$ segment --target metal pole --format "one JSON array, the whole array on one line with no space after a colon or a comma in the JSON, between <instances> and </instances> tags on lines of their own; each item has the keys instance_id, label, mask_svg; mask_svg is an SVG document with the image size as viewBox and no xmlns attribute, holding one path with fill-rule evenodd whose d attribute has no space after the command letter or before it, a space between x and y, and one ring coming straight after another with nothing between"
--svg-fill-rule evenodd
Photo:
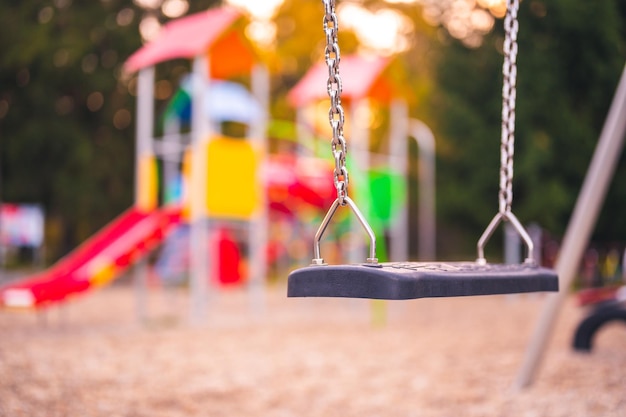
<instances>
[{"instance_id":1,"label":"metal pole","mask_svg":"<svg viewBox=\"0 0 626 417\"><path fill-rule=\"evenodd\" d=\"M626 127L626 68L625 66L601 134L572 216L566 232L555 268L560 280L560 292L549 294L533 334L522 365L513 386L515 390L529 386L532 382L542 358L561 306L567 294L575 275L599 212L622 149Z\"/></svg>"},{"instance_id":2,"label":"metal pole","mask_svg":"<svg viewBox=\"0 0 626 417\"><path fill-rule=\"evenodd\" d=\"M259 103L261 108L262 115L258 120L254 121L250 127L250 137L261 144L265 144L269 116L268 112L269 104L269 82L269 74L267 68L261 65L256 65L252 68L251 77L251 86L252 94Z\"/></svg>"},{"instance_id":3,"label":"metal pole","mask_svg":"<svg viewBox=\"0 0 626 417\"><path fill-rule=\"evenodd\" d=\"M351 111L351 124L352 152L355 168L353 172L356 174L362 174L363 178L355 180L366 184L365 190L369 187L370 154L369 151L369 132L368 119L363 115L367 115L369 111L369 101L366 97L353 100ZM349 238L349 259L351 263L359 263L363 262L363 240L360 232L356 232L357 219L352 216ZM358 196L358 205L367 217L370 215L370 197L368 192L366 195ZM354 186L349 191L354 193ZM353 179L352 184L356 184Z\"/></svg>"},{"instance_id":4,"label":"metal pole","mask_svg":"<svg viewBox=\"0 0 626 417\"><path fill-rule=\"evenodd\" d=\"M137 87L137 101L136 134L135 176L135 204L138 205L140 196L140 173L139 171L142 157L152 153L153 130L154 118L154 104L153 100L154 94L154 90L155 70L153 66L141 69L138 74Z\"/></svg>"},{"instance_id":5,"label":"metal pole","mask_svg":"<svg viewBox=\"0 0 626 417\"><path fill-rule=\"evenodd\" d=\"M436 225L435 202L435 139L433 133L427 125L418 119L410 119L410 131L411 135L417 143L419 150L419 172L418 190L419 194L418 211L418 257L420 261L430 261L435 259L436 247Z\"/></svg>"},{"instance_id":6,"label":"metal pole","mask_svg":"<svg viewBox=\"0 0 626 417\"><path fill-rule=\"evenodd\" d=\"M506 222L503 229L504 231L504 264L517 264L521 263L521 253L520 251L521 239L519 234L513 225L508 222Z\"/></svg>"},{"instance_id":7,"label":"metal pole","mask_svg":"<svg viewBox=\"0 0 626 417\"><path fill-rule=\"evenodd\" d=\"M136 263L133 269L133 284L135 300L135 311L137 319L139 323L145 323L147 316L147 288L148 274L147 261L144 259Z\"/></svg>"},{"instance_id":8,"label":"metal pole","mask_svg":"<svg viewBox=\"0 0 626 417\"><path fill-rule=\"evenodd\" d=\"M392 101L390 108L390 133L389 168L397 172L406 180L408 176L407 144L406 139L408 135L408 111L406 101L397 99ZM390 251L389 249L390 261L395 262L408 260L409 255L409 215L408 180L405 190L405 201L399 212L395 222L391 227Z\"/></svg>"},{"instance_id":9,"label":"metal pole","mask_svg":"<svg viewBox=\"0 0 626 417\"><path fill-rule=\"evenodd\" d=\"M201 55L195 58L193 65L192 120L192 147L193 151L191 168L190 253L190 320L192 324L201 324L206 315L209 289L209 276L210 266L208 244L208 219L206 213L207 179L207 157L206 152L210 125L205 108L205 98L209 88L209 81L207 74L209 66L208 57Z\"/></svg>"},{"instance_id":10,"label":"metal pole","mask_svg":"<svg viewBox=\"0 0 626 417\"><path fill-rule=\"evenodd\" d=\"M163 178L162 191L165 203L170 203L168 191L172 189L168 187L175 187L175 182L177 179L180 163L182 159L182 152L167 152L161 156L163 163ZM169 119L165 120L163 141L164 149L170 148L168 145L182 149L182 137L180 134L180 120L177 116Z\"/></svg>"},{"instance_id":11,"label":"metal pole","mask_svg":"<svg viewBox=\"0 0 626 417\"><path fill-rule=\"evenodd\" d=\"M318 143L315 139L313 134L307 123L306 110L305 106L301 106L296 109L296 133L298 142L297 155L300 156L307 156L307 154L310 150L304 148L306 147L302 144L306 144L313 143L313 156L317 156L319 154Z\"/></svg>"},{"instance_id":12,"label":"metal pole","mask_svg":"<svg viewBox=\"0 0 626 417\"><path fill-rule=\"evenodd\" d=\"M257 212L249 224L249 241L252 265L249 287L249 293L251 306L254 313L259 313L265 310L264 287L267 274L267 259L266 252L268 237L268 208L264 190L262 188L259 192L259 199ZM252 93L261 105L262 115L251 127L251 138L261 158L265 158L267 153L267 132L269 100L269 75L267 70L264 66L258 65L252 69L251 79ZM257 172L257 187L261 187L260 172Z\"/></svg>"},{"instance_id":13,"label":"metal pole","mask_svg":"<svg viewBox=\"0 0 626 417\"><path fill-rule=\"evenodd\" d=\"M141 208L141 187L143 186L141 178L141 163L144 158L153 153L152 145L154 132L154 93L155 69L153 66L141 69L138 74L137 93L136 147L135 166L135 207ZM147 306L146 297L147 290L146 283L147 265L143 261L133 267L133 277L135 292L136 315L139 322L143 322L146 317Z\"/></svg>"}]
</instances>

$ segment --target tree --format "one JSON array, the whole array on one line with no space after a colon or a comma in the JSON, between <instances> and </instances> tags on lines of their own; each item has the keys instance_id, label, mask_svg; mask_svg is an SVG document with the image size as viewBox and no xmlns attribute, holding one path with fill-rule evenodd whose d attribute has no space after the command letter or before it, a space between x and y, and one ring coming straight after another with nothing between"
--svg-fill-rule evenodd
<instances>
[{"instance_id":1,"label":"tree","mask_svg":"<svg viewBox=\"0 0 626 417\"><path fill-rule=\"evenodd\" d=\"M542 1L521 2L520 9L514 199L513 210L523 222L535 221L556 235L563 233L572 210L626 58L626 39L624 35L626 7L618 1L586 3L562 0ZM469 49L450 37L445 40L450 45L441 51L436 80L438 93L432 97L433 115L441 141L438 188L440 219L447 228L467 230L468 241L474 241L498 208L497 200L501 106L502 24L498 22L497 26L478 49ZM626 219L621 215L626 209L623 187L613 185L596 232L598 238L609 239L623 238L626 234ZM623 157L616 178L624 175L626 168Z\"/></svg>"},{"instance_id":2,"label":"tree","mask_svg":"<svg viewBox=\"0 0 626 417\"><path fill-rule=\"evenodd\" d=\"M52 259L71 249L132 203L134 159L134 99L129 90L133 87L120 77L122 64L142 44L138 27L144 11L131 0L107 0L73 3L69 0L37 2L7 1L0 3L0 86L0 150L2 170L2 201L40 203L46 211L48 253ZM190 12L205 9L217 1L193 2Z\"/></svg>"}]
</instances>

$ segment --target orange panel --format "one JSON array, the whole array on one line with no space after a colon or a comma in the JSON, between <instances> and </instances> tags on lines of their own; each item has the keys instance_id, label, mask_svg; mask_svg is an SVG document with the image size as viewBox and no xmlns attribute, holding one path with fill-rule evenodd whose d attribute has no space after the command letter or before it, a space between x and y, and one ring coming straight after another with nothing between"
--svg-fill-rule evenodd
<instances>
[{"instance_id":1,"label":"orange panel","mask_svg":"<svg viewBox=\"0 0 626 417\"><path fill-rule=\"evenodd\" d=\"M232 29L218 41L209 51L210 57L211 77L219 79L225 79L249 74L255 63L255 55L252 47L242 34Z\"/></svg>"}]
</instances>

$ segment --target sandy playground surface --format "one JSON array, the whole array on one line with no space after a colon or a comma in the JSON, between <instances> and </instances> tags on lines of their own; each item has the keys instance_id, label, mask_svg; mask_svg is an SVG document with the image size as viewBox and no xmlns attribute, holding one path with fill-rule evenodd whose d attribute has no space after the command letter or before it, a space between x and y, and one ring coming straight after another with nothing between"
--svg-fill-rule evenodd
<instances>
[{"instance_id":1,"label":"sandy playground surface","mask_svg":"<svg viewBox=\"0 0 626 417\"><path fill-rule=\"evenodd\" d=\"M518 394L510 390L544 300L541 295L475 297L386 302L387 324L372 324L375 308L369 300L321 299L286 299L284 286L267 289L264 310L253 306L244 290L222 292L212 300L206 324L191 326L186 323L186 296L151 290L148 302L148 319L138 320L132 287L121 283L79 298L60 309L51 309L44 318L33 313L0 312L0 416L20 417L101 416L174 417L178 416L357 417L505 416L528 417L626 416L626 327L618 323L606 326L596 337L593 354L574 353L570 347L573 330L584 312L571 297L565 304L536 384Z\"/></svg>"}]
</instances>

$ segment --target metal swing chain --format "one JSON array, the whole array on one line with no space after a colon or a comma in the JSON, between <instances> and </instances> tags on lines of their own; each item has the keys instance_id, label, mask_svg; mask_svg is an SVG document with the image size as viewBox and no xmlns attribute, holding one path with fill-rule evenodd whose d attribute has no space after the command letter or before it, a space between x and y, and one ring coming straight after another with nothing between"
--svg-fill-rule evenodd
<instances>
[{"instance_id":1,"label":"metal swing chain","mask_svg":"<svg viewBox=\"0 0 626 417\"><path fill-rule=\"evenodd\" d=\"M326 38L325 55L325 60L328 68L327 92L330 99L329 119L329 123L332 130L332 137L331 146L335 164L334 171L334 184L337 191L337 197L341 206L346 204L345 200L347 193L349 178L346 166L347 146L343 133L345 117L343 108L341 104L342 82L339 71L340 57L340 49L338 43L338 20L335 11L335 0L323 0L325 11L323 25Z\"/></svg>"},{"instance_id":2,"label":"metal swing chain","mask_svg":"<svg viewBox=\"0 0 626 417\"><path fill-rule=\"evenodd\" d=\"M501 155L499 202L499 213L504 214L511 211L513 195L512 191L513 173L513 163L515 132L517 60L518 45L517 40L519 25L517 16L519 7L518 0L507 0L507 12L504 23L505 30L503 76L502 103Z\"/></svg>"},{"instance_id":3,"label":"metal swing chain","mask_svg":"<svg viewBox=\"0 0 626 417\"><path fill-rule=\"evenodd\" d=\"M348 196L349 173L346 167L347 145L343 132L345 117L343 108L341 104L342 82L339 69L340 61L340 49L338 43L338 21L335 9L335 0L322 0L324 7L323 27L326 39L325 54L325 59L328 69L327 92L330 99L329 122L332 132L331 148L335 164L333 178L337 193L337 197L319 227L315 236L313 265L326 265L320 253L320 241L333 216L339 207L349 206L368 235L370 240L369 256L366 260L367 265L379 265L376 256L376 238L369 224L356 205Z\"/></svg>"},{"instance_id":4,"label":"metal swing chain","mask_svg":"<svg viewBox=\"0 0 626 417\"><path fill-rule=\"evenodd\" d=\"M518 46L517 39L519 27L518 17L519 5L519 0L507 0L507 11L504 22L505 38L503 47L504 57L503 70L502 109L501 149L501 160L499 186L499 211L484 231L478 242L478 256L477 263L486 265L486 260L484 256L484 246L501 221L510 221L527 246L527 256L524 263L534 264L533 255L534 244L527 232L513 213L511 209L513 197L512 187L513 179L513 163L515 132L517 61Z\"/></svg>"}]
</instances>

